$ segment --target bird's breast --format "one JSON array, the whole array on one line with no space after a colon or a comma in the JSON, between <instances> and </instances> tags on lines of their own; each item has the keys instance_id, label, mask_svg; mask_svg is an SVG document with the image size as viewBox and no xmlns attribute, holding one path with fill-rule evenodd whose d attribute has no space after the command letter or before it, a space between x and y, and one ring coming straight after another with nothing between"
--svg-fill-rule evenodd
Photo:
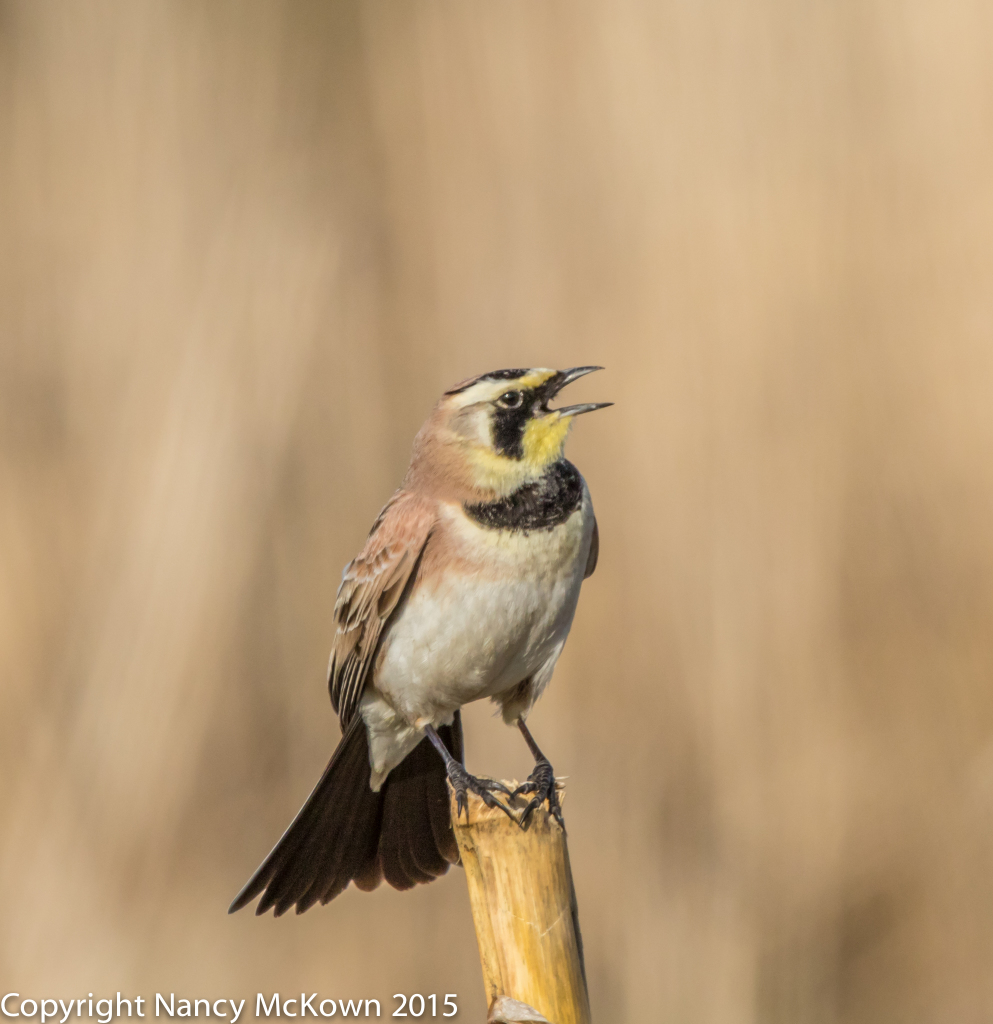
<instances>
[{"instance_id":1,"label":"bird's breast","mask_svg":"<svg viewBox=\"0 0 993 1024\"><path fill-rule=\"evenodd\" d=\"M458 504L444 505L412 590L396 618L391 623L377 659L374 687L409 720L430 716L503 691L555 661L571 625L591 540L593 515L588 493L578 471L579 499L572 511L558 522L541 527L497 526L482 522Z\"/></svg>"}]
</instances>

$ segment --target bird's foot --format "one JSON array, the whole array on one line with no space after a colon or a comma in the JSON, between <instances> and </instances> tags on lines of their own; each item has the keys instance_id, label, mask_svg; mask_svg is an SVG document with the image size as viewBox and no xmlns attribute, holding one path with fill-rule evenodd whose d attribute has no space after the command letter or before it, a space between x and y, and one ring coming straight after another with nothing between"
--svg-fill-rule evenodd
<instances>
[{"instance_id":1,"label":"bird's foot","mask_svg":"<svg viewBox=\"0 0 993 1024\"><path fill-rule=\"evenodd\" d=\"M557 792L554 773L550 762L543 757L536 762L533 770L527 780L516 788L512 796L534 794L518 819L522 829L527 829L532 813L547 799L549 811L564 831L565 827Z\"/></svg>"},{"instance_id":2,"label":"bird's foot","mask_svg":"<svg viewBox=\"0 0 993 1024\"><path fill-rule=\"evenodd\" d=\"M493 795L494 791L502 792L508 796L512 795L510 790L499 781L490 779L481 779L469 774L461 764L453 760L447 764L448 777L456 796L458 818L465 809L468 821L467 796L470 791L479 796L487 807L498 807L516 822L516 818L511 810Z\"/></svg>"}]
</instances>

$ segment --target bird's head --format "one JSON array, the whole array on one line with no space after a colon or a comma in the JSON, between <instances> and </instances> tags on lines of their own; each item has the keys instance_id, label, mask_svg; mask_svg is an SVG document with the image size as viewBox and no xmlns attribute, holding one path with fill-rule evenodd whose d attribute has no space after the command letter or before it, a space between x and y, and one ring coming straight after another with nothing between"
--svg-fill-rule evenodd
<instances>
[{"instance_id":1,"label":"bird's head","mask_svg":"<svg viewBox=\"0 0 993 1024\"><path fill-rule=\"evenodd\" d=\"M561 458L566 437L575 416L606 407L613 403L587 403L551 409L548 405L568 383L602 367L588 366L559 371L545 368L497 370L463 381L445 393L422 432L428 450L433 449L467 485L479 491L505 495L540 477L548 467Z\"/></svg>"}]
</instances>

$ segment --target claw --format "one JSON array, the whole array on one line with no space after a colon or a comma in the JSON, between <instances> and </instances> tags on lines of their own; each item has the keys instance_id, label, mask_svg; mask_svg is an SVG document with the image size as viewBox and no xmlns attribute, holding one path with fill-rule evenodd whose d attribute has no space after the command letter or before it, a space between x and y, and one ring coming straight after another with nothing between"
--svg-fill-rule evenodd
<instances>
[{"instance_id":1,"label":"claw","mask_svg":"<svg viewBox=\"0 0 993 1024\"><path fill-rule=\"evenodd\" d=\"M481 787L489 791L497 790L509 796L513 795L511 790L502 782L496 779L482 778L475 779Z\"/></svg>"},{"instance_id":2,"label":"claw","mask_svg":"<svg viewBox=\"0 0 993 1024\"><path fill-rule=\"evenodd\" d=\"M481 779L472 776L457 762L453 761L447 765L449 779L456 796L457 815L460 819L464 810L468 822L468 792L471 791L481 798L486 806L491 808L496 807L500 809L517 824L517 818L508 807L491 794L494 789L511 796L510 790L497 780Z\"/></svg>"},{"instance_id":3,"label":"claw","mask_svg":"<svg viewBox=\"0 0 993 1024\"><path fill-rule=\"evenodd\" d=\"M518 820L521 828L526 830L534 811L547 799L549 811L564 832L565 827L557 792L552 765L543 758L536 762L534 769L528 779L517 787L512 795L514 797L530 793L535 794L525 807Z\"/></svg>"}]
</instances>

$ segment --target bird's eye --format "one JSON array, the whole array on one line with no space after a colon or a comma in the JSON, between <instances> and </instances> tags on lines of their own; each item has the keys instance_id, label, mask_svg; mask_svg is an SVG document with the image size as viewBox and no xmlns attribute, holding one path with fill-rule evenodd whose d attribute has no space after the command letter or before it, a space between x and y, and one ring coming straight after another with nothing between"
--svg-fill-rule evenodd
<instances>
[{"instance_id":1,"label":"bird's eye","mask_svg":"<svg viewBox=\"0 0 993 1024\"><path fill-rule=\"evenodd\" d=\"M506 408L518 408L522 403L523 397L521 391L510 391L503 394L498 400L499 404Z\"/></svg>"}]
</instances>

